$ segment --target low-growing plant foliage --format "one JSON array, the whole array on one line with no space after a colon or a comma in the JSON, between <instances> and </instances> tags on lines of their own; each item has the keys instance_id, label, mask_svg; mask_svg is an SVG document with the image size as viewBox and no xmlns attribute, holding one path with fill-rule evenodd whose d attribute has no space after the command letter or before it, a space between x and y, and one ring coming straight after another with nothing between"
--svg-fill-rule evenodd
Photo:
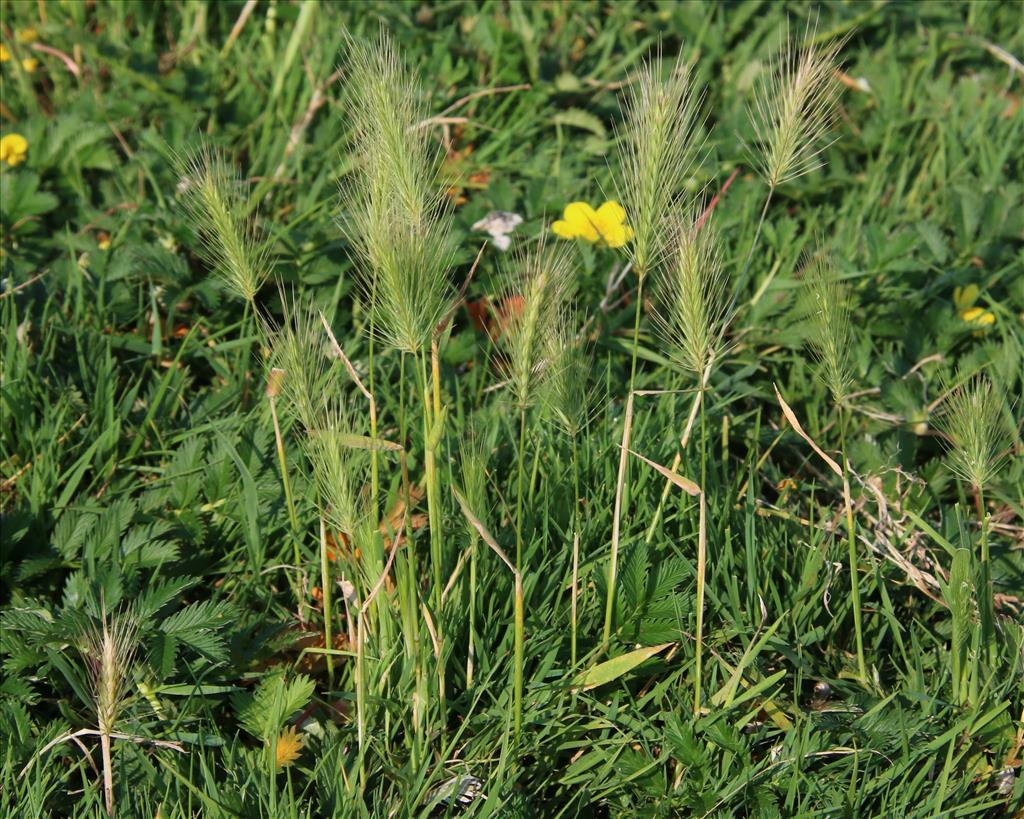
<instances>
[{"instance_id":1,"label":"low-growing plant foliage","mask_svg":"<svg viewBox=\"0 0 1024 819\"><path fill-rule=\"evenodd\" d=\"M2 3L0 466L0 661L0 803L10 816L1008 816L1024 809L1024 459L1020 458L1024 299L1023 35L1014 3L848 4L323 3Z\"/></svg>"}]
</instances>

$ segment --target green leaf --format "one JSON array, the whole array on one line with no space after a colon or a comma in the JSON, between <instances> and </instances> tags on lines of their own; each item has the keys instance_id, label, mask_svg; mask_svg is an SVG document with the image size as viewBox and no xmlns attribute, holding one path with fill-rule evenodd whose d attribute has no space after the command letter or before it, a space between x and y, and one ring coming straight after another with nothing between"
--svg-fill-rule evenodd
<instances>
[{"instance_id":1,"label":"green leaf","mask_svg":"<svg viewBox=\"0 0 1024 819\"><path fill-rule=\"evenodd\" d=\"M659 645L641 648L616 657L601 663L585 671L577 677L575 685L581 687L585 690L589 690L611 682L626 674L644 662L674 644L670 642Z\"/></svg>"}]
</instances>

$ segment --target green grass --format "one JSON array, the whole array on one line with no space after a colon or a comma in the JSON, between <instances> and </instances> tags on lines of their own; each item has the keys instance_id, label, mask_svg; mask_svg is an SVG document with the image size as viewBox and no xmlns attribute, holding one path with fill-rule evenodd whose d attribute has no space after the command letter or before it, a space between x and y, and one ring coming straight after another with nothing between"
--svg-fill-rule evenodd
<instances>
[{"instance_id":1,"label":"green grass","mask_svg":"<svg viewBox=\"0 0 1024 819\"><path fill-rule=\"evenodd\" d=\"M2 3L2 132L27 138L26 161L2 168L2 268L0 290L0 561L0 803L5 816L95 816L105 812L102 746L111 745L112 799L120 816L1007 816L1024 809L1024 527L1021 403L1024 336L1024 41L1019 4L1005 3L825 3L816 11L820 41L843 39L843 72L863 88L844 87L822 168L772 190L757 175L749 110L785 28L802 33L816 10L801 3L320 3L258 2L235 40L228 39L245 3ZM622 86L660 46L667 65L681 52L704 95L706 150L685 186L712 197L739 170L711 214L735 310L678 472L705 489L707 542L700 691L697 670L698 501L636 457L626 458L610 639L604 644L608 567L633 348L636 277L617 282L627 254L583 243L571 248L576 311L588 323L583 390L595 405L579 435L568 437L541 400L521 417L503 382L502 351L460 306L439 352L437 393L429 363L375 343L338 192L359 172L343 70L347 35L366 41L384 25L426 89L445 182L465 198L453 208L451 290L461 287L486 236L470 226L493 209L521 213L513 248L533 246L572 200L598 205L615 190ZM285 384L276 404L285 451L279 455L266 384L269 349L250 307L227 286L182 197L179 159L215 148L246 184L231 188L229 227L253 224L275 279L256 293L255 307L281 325L285 308L307 302L323 313L377 406L376 425L340 362L327 359L322 373L350 437L400 443L405 451L345 449L342 470L357 507L375 497L386 535L365 524L321 541L324 485ZM696 388L642 304L629 449L666 468L675 461ZM850 302L849 396L838 410L816 362L805 282L806 260L826 245ZM949 390L981 373L995 385L983 421L1007 441L996 474L973 488L939 431L971 438L971 424L942 418ZM120 692L91 674L86 636L101 647L104 624L132 622L139 637ZM488 246L466 291L469 304L506 292L509 257ZM492 548L514 556L522 523L522 730L517 732L517 577ZM774 385L817 446L848 468L853 520L846 515L843 480L785 421ZM464 775L479 778L483 795L461 810L440 805L434 789ZM852 531L867 677L859 674L849 550ZM383 573L396 529L408 535L363 619L357 610ZM274 763L293 726L304 746L290 768ZM325 656L323 573L330 576L333 654ZM579 592L574 629L571 593L577 531ZM972 325L958 313L975 305L995 320ZM975 303L954 305L954 291L974 285ZM16 39L30 25L43 51Z\"/></svg>"}]
</instances>

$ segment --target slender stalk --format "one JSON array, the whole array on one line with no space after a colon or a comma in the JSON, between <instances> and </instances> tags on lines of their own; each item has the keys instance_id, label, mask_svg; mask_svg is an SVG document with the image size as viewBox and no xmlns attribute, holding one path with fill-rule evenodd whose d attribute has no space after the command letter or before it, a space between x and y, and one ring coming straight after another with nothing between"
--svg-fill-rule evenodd
<instances>
[{"instance_id":1,"label":"slender stalk","mask_svg":"<svg viewBox=\"0 0 1024 819\"><path fill-rule=\"evenodd\" d=\"M526 407L521 407L519 418L519 442L517 456L518 465L517 476L516 530L516 571L522 571L522 563L523 539L522 535L524 466L526 442Z\"/></svg>"},{"instance_id":2,"label":"slender stalk","mask_svg":"<svg viewBox=\"0 0 1024 819\"><path fill-rule=\"evenodd\" d=\"M695 718L701 714L702 670L703 636L706 566L706 495L703 486L699 496L699 516L696 602L697 610L695 661L694 712Z\"/></svg>"},{"instance_id":3,"label":"slender stalk","mask_svg":"<svg viewBox=\"0 0 1024 819\"><path fill-rule=\"evenodd\" d=\"M989 518L985 504L983 486L979 484L976 488L976 499L978 510L980 529L981 570L982 580L980 608L982 614L981 623L988 654L989 663L994 666L997 659L997 645L994 638L995 624L995 616L993 590L991 578L991 570L989 540Z\"/></svg>"},{"instance_id":4,"label":"slender stalk","mask_svg":"<svg viewBox=\"0 0 1024 819\"><path fill-rule=\"evenodd\" d=\"M573 529L572 575L571 590L571 664L575 667L577 660L577 600L580 532L580 506L581 502L577 442L575 434L571 437L572 447L572 459L574 494Z\"/></svg>"},{"instance_id":5,"label":"slender stalk","mask_svg":"<svg viewBox=\"0 0 1024 819\"><path fill-rule=\"evenodd\" d=\"M634 388L637 360L639 328L641 319L643 300L643 286L645 277L642 271L638 270L638 285L634 321L632 341L632 350L629 389L630 393Z\"/></svg>"},{"instance_id":6,"label":"slender stalk","mask_svg":"<svg viewBox=\"0 0 1024 819\"><path fill-rule=\"evenodd\" d=\"M624 423L613 515L613 521L610 562L608 571L604 626L602 641L602 651L606 651L610 640L614 606L618 554L620 537L620 526L623 496L631 431L633 409L635 393L631 391L627 400Z\"/></svg>"},{"instance_id":7,"label":"slender stalk","mask_svg":"<svg viewBox=\"0 0 1024 819\"><path fill-rule=\"evenodd\" d=\"M111 738L109 728L103 727L100 732L101 749L103 769L104 791L105 805L108 816L114 816L115 810L113 782L111 743Z\"/></svg>"},{"instance_id":8,"label":"slender stalk","mask_svg":"<svg viewBox=\"0 0 1024 819\"><path fill-rule=\"evenodd\" d=\"M769 206L773 197L775 187L771 186L762 209L756 230L743 267L738 280L738 285L735 292L739 294L746 285L749 269L755 249L758 243Z\"/></svg>"},{"instance_id":9,"label":"slender stalk","mask_svg":"<svg viewBox=\"0 0 1024 819\"><path fill-rule=\"evenodd\" d=\"M433 600L435 611L441 613L442 571L441 531L439 501L437 496L435 452L431 442L432 432L432 417L430 393L427 380L426 354L421 354L419 358L418 385L422 400L423 433L424 439L424 461L428 506L428 518L433 584Z\"/></svg>"},{"instance_id":10,"label":"slender stalk","mask_svg":"<svg viewBox=\"0 0 1024 819\"><path fill-rule=\"evenodd\" d=\"M321 579L324 619L324 632L325 648L329 651L333 648L332 621L331 587L332 583L327 548L327 532L325 519L321 514L320 521L320 545ZM333 689L334 681L334 669L333 658L330 652L325 654L328 673L329 686Z\"/></svg>"},{"instance_id":11,"label":"slender stalk","mask_svg":"<svg viewBox=\"0 0 1024 819\"><path fill-rule=\"evenodd\" d=\"M476 601L477 577L477 548L478 538L471 534L469 576L468 646L467 651L466 674L466 689L472 688L474 679L475 645Z\"/></svg>"},{"instance_id":12,"label":"slender stalk","mask_svg":"<svg viewBox=\"0 0 1024 819\"><path fill-rule=\"evenodd\" d=\"M276 394L267 393L275 434L275 440L284 494L293 536L294 560L296 567L300 567L302 563L299 541L300 528L295 507L290 481L283 439L276 407Z\"/></svg>"},{"instance_id":13,"label":"slender stalk","mask_svg":"<svg viewBox=\"0 0 1024 819\"><path fill-rule=\"evenodd\" d=\"M431 403L431 391L427 378L427 356L425 352L420 355L419 384L423 405L424 465L426 476L433 586L433 603L437 618L436 625L437 651L438 699L442 731L446 721L445 663L443 657L444 635L442 611L443 599L442 562L443 558L442 527L436 464L436 445L433 426L441 421L439 397L435 396ZM432 406L438 408L437 412L432 411Z\"/></svg>"},{"instance_id":14,"label":"slender stalk","mask_svg":"<svg viewBox=\"0 0 1024 819\"><path fill-rule=\"evenodd\" d=\"M848 537L848 554L851 588L851 602L853 609L857 655L858 673L861 683L867 685L868 680L863 643L863 634L861 604L859 584L855 523L849 485L849 463L847 455L846 436L847 414L840 406L840 440L843 463L844 500L846 509L846 525Z\"/></svg>"},{"instance_id":15,"label":"slender stalk","mask_svg":"<svg viewBox=\"0 0 1024 819\"><path fill-rule=\"evenodd\" d=\"M521 732L523 705L524 649L525 636L524 631L524 592L521 573L517 570L515 574L514 627L514 724L515 737L519 737Z\"/></svg>"}]
</instances>

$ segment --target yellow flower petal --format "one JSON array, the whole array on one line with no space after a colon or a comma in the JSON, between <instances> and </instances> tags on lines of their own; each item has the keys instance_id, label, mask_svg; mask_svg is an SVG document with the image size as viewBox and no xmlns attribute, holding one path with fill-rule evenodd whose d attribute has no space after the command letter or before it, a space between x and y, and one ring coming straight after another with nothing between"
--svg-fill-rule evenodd
<instances>
[{"instance_id":1,"label":"yellow flower petal","mask_svg":"<svg viewBox=\"0 0 1024 819\"><path fill-rule=\"evenodd\" d=\"M582 238L590 242L595 242L600 238L597 214L589 204L584 202L572 202L564 209L563 220L569 224L573 232L573 237Z\"/></svg>"},{"instance_id":2,"label":"yellow flower petal","mask_svg":"<svg viewBox=\"0 0 1024 819\"><path fill-rule=\"evenodd\" d=\"M960 312L960 317L964 322L985 326L989 326L995 323L995 315L979 306L967 309Z\"/></svg>"},{"instance_id":3,"label":"yellow flower petal","mask_svg":"<svg viewBox=\"0 0 1024 819\"><path fill-rule=\"evenodd\" d=\"M29 57L22 59L21 64L23 69L28 73L33 73L37 70L39 63L38 59Z\"/></svg>"},{"instance_id":4,"label":"yellow flower petal","mask_svg":"<svg viewBox=\"0 0 1024 819\"><path fill-rule=\"evenodd\" d=\"M15 133L3 136L0 140L0 162L6 162L12 166L16 165L25 160L28 147L28 142L22 135Z\"/></svg>"},{"instance_id":5,"label":"yellow flower petal","mask_svg":"<svg viewBox=\"0 0 1024 819\"><path fill-rule=\"evenodd\" d=\"M38 32L32 27L28 27L17 32L16 37L17 42L22 45L26 45L31 43L38 39Z\"/></svg>"},{"instance_id":6,"label":"yellow flower petal","mask_svg":"<svg viewBox=\"0 0 1024 819\"><path fill-rule=\"evenodd\" d=\"M9 50L6 45L0 44L0 62L8 62L11 58L11 54Z\"/></svg>"},{"instance_id":7,"label":"yellow flower petal","mask_svg":"<svg viewBox=\"0 0 1024 819\"><path fill-rule=\"evenodd\" d=\"M603 238L606 245L610 248L619 248L625 245L630 238L631 232L627 226L621 224L602 231Z\"/></svg>"},{"instance_id":8,"label":"yellow flower petal","mask_svg":"<svg viewBox=\"0 0 1024 819\"><path fill-rule=\"evenodd\" d=\"M565 239L573 239L577 237L572 226L566 221L562 220L558 220L553 223L552 228L553 232L558 236Z\"/></svg>"},{"instance_id":9,"label":"yellow flower petal","mask_svg":"<svg viewBox=\"0 0 1024 819\"><path fill-rule=\"evenodd\" d=\"M598 220L610 226L622 224L625 221L626 215L624 208L617 202L610 200L602 204L597 210Z\"/></svg>"}]
</instances>

